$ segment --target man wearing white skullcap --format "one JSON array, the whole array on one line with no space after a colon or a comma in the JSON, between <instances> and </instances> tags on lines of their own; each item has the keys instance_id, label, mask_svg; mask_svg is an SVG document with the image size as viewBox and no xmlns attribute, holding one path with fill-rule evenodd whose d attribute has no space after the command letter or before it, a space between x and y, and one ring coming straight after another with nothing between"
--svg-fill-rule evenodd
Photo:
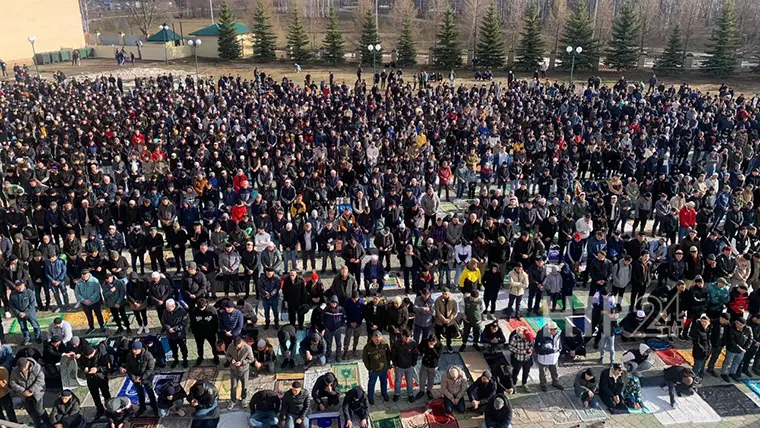
<instances>
[{"instance_id":1,"label":"man wearing white skullcap","mask_svg":"<svg viewBox=\"0 0 760 428\"><path fill-rule=\"evenodd\" d=\"M171 365L171 368L176 368L179 362L179 357L178 353L181 349L183 356L183 367L188 368L188 352L186 342L186 338L188 322L187 312L184 308L177 305L173 298L168 298L165 303L166 309L161 318L162 331L167 337L174 360Z\"/></svg>"}]
</instances>

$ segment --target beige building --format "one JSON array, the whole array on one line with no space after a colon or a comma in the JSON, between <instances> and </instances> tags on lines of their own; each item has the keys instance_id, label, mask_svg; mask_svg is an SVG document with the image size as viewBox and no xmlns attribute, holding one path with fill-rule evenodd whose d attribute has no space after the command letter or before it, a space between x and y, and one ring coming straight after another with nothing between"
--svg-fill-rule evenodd
<instances>
[{"instance_id":1,"label":"beige building","mask_svg":"<svg viewBox=\"0 0 760 428\"><path fill-rule=\"evenodd\" d=\"M37 53L57 51L63 49L80 48L85 46L80 7L78 0L3 0L2 5L2 11L0 15L0 57L7 62L10 68L15 63L32 64L32 48L28 39L31 35L35 37L35 49Z\"/></svg>"}]
</instances>

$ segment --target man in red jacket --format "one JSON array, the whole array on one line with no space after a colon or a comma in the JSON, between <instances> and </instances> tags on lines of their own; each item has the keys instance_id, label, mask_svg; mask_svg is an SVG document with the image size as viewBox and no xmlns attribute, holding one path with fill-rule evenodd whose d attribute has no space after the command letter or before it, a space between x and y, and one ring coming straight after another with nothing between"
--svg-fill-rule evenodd
<instances>
[{"instance_id":1,"label":"man in red jacket","mask_svg":"<svg viewBox=\"0 0 760 428\"><path fill-rule=\"evenodd\" d=\"M678 233L679 240L681 239L688 233L689 229L696 227L696 213L695 206L694 202L688 202L679 210L679 235Z\"/></svg>"}]
</instances>

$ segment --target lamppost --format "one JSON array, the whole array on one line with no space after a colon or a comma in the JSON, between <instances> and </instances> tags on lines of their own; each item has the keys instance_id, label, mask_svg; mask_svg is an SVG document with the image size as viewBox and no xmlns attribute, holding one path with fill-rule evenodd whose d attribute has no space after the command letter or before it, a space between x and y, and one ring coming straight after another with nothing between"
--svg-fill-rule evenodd
<instances>
[{"instance_id":1,"label":"lamppost","mask_svg":"<svg viewBox=\"0 0 760 428\"><path fill-rule=\"evenodd\" d=\"M580 45L574 48L571 46L567 46L566 48L566 52L572 56L570 74L570 84L571 88L573 86L574 68L575 61L576 55L578 55L582 53L583 49Z\"/></svg>"},{"instance_id":2,"label":"lamppost","mask_svg":"<svg viewBox=\"0 0 760 428\"><path fill-rule=\"evenodd\" d=\"M36 54L35 45L36 37L34 36L29 36L28 39L31 45L33 53L33 61L34 63L37 76L39 79L40 75L38 65L36 58Z\"/></svg>"},{"instance_id":3,"label":"lamppost","mask_svg":"<svg viewBox=\"0 0 760 428\"><path fill-rule=\"evenodd\" d=\"M375 71L376 63L376 53L379 53L382 48L382 46L378 43L379 44L371 45L373 44L368 45L367 49L371 52L372 52L373 58L373 72Z\"/></svg>"},{"instance_id":4,"label":"lamppost","mask_svg":"<svg viewBox=\"0 0 760 428\"><path fill-rule=\"evenodd\" d=\"M188 43L193 49L195 62L196 76L196 81L198 81L199 77L198 67L197 52L198 47L202 44L202 40L198 39L192 39L188 41Z\"/></svg>"},{"instance_id":5,"label":"lamppost","mask_svg":"<svg viewBox=\"0 0 760 428\"><path fill-rule=\"evenodd\" d=\"M165 44L164 42L165 54L165 62L168 67L168 50L167 46L168 42L168 32L170 27L165 23L164 23L158 27L162 30L163 30L164 34Z\"/></svg>"},{"instance_id":6,"label":"lamppost","mask_svg":"<svg viewBox=\"0 0 760 428\"><path fill-rule=\"evenodd\" d=\"M125 34L124 32L120 32L119 34L122 46L126 45L125 44Z\"/></svg>"},{"instance_id":7,"label":"lamppost","mask_svg":"<svg viewBox=\"0 0 760 428\"><path fill-rule=\"evenodd\" d=\"M100 40L101 32L98 31L94 34L96 34L96 39L95 44L98 45L100 44Z\"/></svg>"}]
</instances>

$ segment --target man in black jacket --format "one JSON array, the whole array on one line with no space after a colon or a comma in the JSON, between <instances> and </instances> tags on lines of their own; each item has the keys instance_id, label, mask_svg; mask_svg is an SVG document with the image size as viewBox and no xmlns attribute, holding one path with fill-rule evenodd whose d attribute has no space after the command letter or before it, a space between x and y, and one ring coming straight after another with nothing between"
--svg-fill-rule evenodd
<instances>
[{"instance_id":1,"label":"man in black jacket","mask_svg":"<svg viewBox=\"0 0 760 428\"><path fill-rule=\"evenodd\" d=\"M608 408L610 412L614 414L627 412L627 408L623 396L623 390L626 383L626 377L623 371L622 363L614 363L612 367L603 369L599 377L599 398Z\"/></svg>"},{"instance_id":2,"label":"man in black jacket","mask_svg":"<svg viewBox=\"0 0 760 428\"><path fill-rule=\"evenodd\" d=\"M738 382L741 375L740 368L741 362L750 346L752 342L751 331L747 328L744 318L737 316L733 319L731 327L727 328L725 334L726 356L723 365L721 377L725 382L730 382L730 378Z\"/></svg>"},{"instance_id":3,"label":"man in black jacket","mask_svg":"<svg viewBox=\"0 0 760 428\"><path fill-rule=\"evenodd\" d=\"M94 420L101 418L104 415L105 409L102 401L108 401L111 397L108 380L108 373L113 362L109 355L98 348L87 345L84 348L79 362L85 374L88 388L94 403L97 410ZM103 399L101 401L101 394Z\"/></svg>"},{"instance_id":4,"label":"man in black jacket","mask_svg":"<svg viewBox=\"0 0 760 428\"><path fill-rule=\"evenodd\" d=\"M472 410L479 412L483 412L496 395L499 388L498 383L493 379L490 371L484 371L481 376L470 385L467 390L467 394L472 404Z\"/></svg>"},{"instance_id":5,"label":"man in black jacket","mask_svg":"<svg viewBox=\"0 0 760 428\"><path fill-rule=\"evenodd\" d=\"M183 286L182 291L183 297L188 306L189 310L192 310L196 306L198 299L205 298L208 296L211 287L206 276L199 271L196 262L190 262L183 276Z\"/></svg>"},{"instance_id":6,"label":"man in black jacket","mask_svg":"<svg viewBox=\"0 0 760 428\"><path fill-rule=\"evenodd\" d=\"M758 356L758 351L760 344L760 314L754 313L747 324L747 329L750 330L752 338L751 344L742 361L741 372L748 377L753 377L753 375L750 371L750 367L752 367L752 371L756 373L760 373L760 356Z\"/></svg>"},{"instance_id":7,"label":"man in black jacket","mask_svg":"<svg viewBox=\"0 0 760 428\"><path fill-rule=\"evenodd\" d=\"M361 386L357 386L347 392L344 398L342 409L343 417L346 428L356 428L369 427L369 404L367 396Z\"/></svg>"},{"instance_id":8,"label":"man in black jacket","mask_svg":"<svg viewBox=\"0 0 760 428\"><path fill-rule=\"evenodd\" d=\"M302 428L309 428L309 420L307 416L309 412L310 403L308 394L304 393L302 389L302 385L300 381L294 381L290 390L286 391L283 397L280 413L280 419L285 427Z\"/></svg>"},{"instance_id":9,"label":"man in black jacket","mask_svg":"<svg viewBox=\"0 0 760 428\"><path fill-rule=\"evenodd\" d=\"M710 345L711 347L710 358L707 366L708 368L707 372L716 377L719 375L715 372L715 365L724 348L725 344L726 332L728 331L730 322L730 316L726 313L722 313L716 320L712 320L711 324Z\"/></svg>"},{"instance_id":10,"label":"man in black jacket","mask_svg":"<svg viewBox=\"0 0 760 428\"><path fill-rule=\"evenodd\" d=\"M194 418L202 418L213 414L218 407L218 391L212 382L207 380L199 380L191 387L188 393L187 400L195 410Z\"/></svg>"},{"instance_id":11,"label":"man in black jacket","mask_svg":"<svg viewBox=\"0 0 760 428\"><path fill-rule=\"evenodd\" d=\"M527 272L529 280L528 315L533 311L537 317L538 316L542 300L544 285L547 275L547 270L543 258L539 256L536 259L535 263L528 268ZM477 346L477 339L475 343Z\"/></svg>"},{"instance_id":12,"label":"man in black jacket","mask_svg":"<svg viewBox=\"0 0 760 428\"><path fill-rule=\"evenodd\" d=\"M398 402L401 392L401 381L403 376L406 380L407 386L407 395L410 403L414 403L415 399L413 387L413 379L415 374L417 361L419 355L418 344L411 338L412 334L407 328L401 330L400 338L392 344L392 362L394 366L395 378L393 402Z\"/></svg>"},{"instance_id":13,"label":"man in black jacket","mask_svg":"<svg viewBox=\"0 0 760 428\"><path fill-rule=\"evenodd\" d=\"M186 334L188 321L188 317L184 308L178 306L173 299L166 300L166 310L161 319L162 331L167 337L174 360L171 365L171 368L176 368L179 362L179 350L181 350L183 355L183 367L188 368L188 352L186 342Z\"/></svg>"},{"instance_id":14,"label":"man in black jacket","mask_svg":"<svg viewBox=\"0 0 760 428\"><path fill-rule=\"evenodd\" d=\"M642 251L637 259L632 263L631 276L631 304L630 311L632 312L642 308L642 299L651 280L651 274L649 264L649 253L645 251Z\"/></svg>"},{"instance_id":15,"label":"man in black jacket","mask_svg":"<svg viewBox=\"0 0 760 428\"><path fill-rule=\"evenodd\" d=\"M253 395L249 405L251 414L249 420L249 425L254 428L274 428L278 427L279 423L277 416L280 410L281 404L280 399L274 391L270 390L260 390Z\"/></svg>"},{"instance_id":16,"label":"man in black jacket","mask_svg":"<svg viewBox=\"0 0 760 428\"><path fill-rule=\"evenodd\" d=\"M209 295L215 299L216 299L216 276L219 269L219 258L216 252L213 251L208 248L208 244L204 242L200 244L199 251L194 256L194 261L197 265L201 273L207 278L209 286L207 290Z\"/></svg>"},{"instance_id":17,"label":"man in black jacket","mask_svg":"<svg viewBox=\"0 0 760 428\"><path fill-rule=\"evenodd\" d=\"M671 407L675 407L676 401L675 396L691 396L694 392L693 388L695 379L694 373L691 368L680 366L672 366L664 369L664 379L665 381L662 387L667 386L669 393Z\"/></svg>"},{"instance_id":18,"label":"man in black jacket","mask_svg":"<svg viewBox=\"0 0 760 428\"><path fill-rule=\"evenodd\" d=\"M195 365L198 366L202 364L204 357L204 342L208 342L214 359L214 364L219 365L219 358L216 351L216 333L218 330L218 315L215 309L207 303L206 298L201 298L196 303L196 305L190 312L189 324L195 340L198 356Z\"/></svg>"},{"instance_id":19,"label":"man in black jacket","mask_svg":"<svg viewBox=\"0 0 760 428\"><path fill-rule=\"evenodd\" d=\"M500 393L489 403L484 412L485 421L483 425L486 428L506 428L511 427L512 410L509 401L504 394Z\"/></svg>"},{"instance_id":20,"label":"man in black jacket","mask_svg":"<svg viewBox=\"0 0 760 428\"><path fill-rule=\"evenodd\" d=\"M126 373L129 378L132 382L137 393L139 401L139 407L135 416L138 417L144 413L146 409L145 397L146 393L150 401L155 417L158 417L158 410L155 393L153 389L153 378L155 366L155 361L151 353L143 351L143 344L139 340L132 343L132 351L128 355L126 361L126 367L121 369L122 373Z\"/></svg>"},{"instance_id":21,"label":"man in black jacket","mask_svg":"<svg viewBox=\"0 0 760 428\"><path fill-rule=\"evenodd\" d=\"M340 403L340 394L338 390L338 385L337 380L332 372L327 372L316 380L315 384L311 392L312 397L317 405L320 411L325 411L326 408L336 406Z\"/></svg>"},{"instance_id":22,"label":"man in black jacket","mask_svg":"<svg viewBox=\"0 0 760 428\"><path fill-rule=\"evenodd\" d=\"M151 275L151 280L149 286L149 291L150 299L156 310L159 320L161 319L165 310L165 302L172 297L174 290L168 279L159 272L153 272ZM147 325L145 326L146 334L148 334Z\"/></svg>"},{"instance_id":23,"label":"man in black jacket","mask_svg":"<svg viewBox=\"0 0 760 428\"><path fill-rule=\"evenodd\" d=\"M371 338L373 331L382 331L387 322L385 305L380 303L380 296L375 293L372 296L369 302L365 305L364 312L364 317L366 324L368 338Z\"/></svg>"}]
</instances>

